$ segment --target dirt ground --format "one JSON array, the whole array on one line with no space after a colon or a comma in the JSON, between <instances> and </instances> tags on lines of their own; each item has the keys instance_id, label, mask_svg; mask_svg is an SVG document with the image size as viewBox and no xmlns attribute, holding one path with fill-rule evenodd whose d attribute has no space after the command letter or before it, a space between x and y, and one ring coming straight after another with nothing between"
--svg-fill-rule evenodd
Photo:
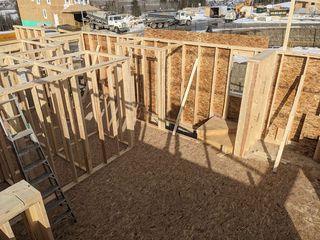
<instances>
[{"instance_id":1,"label":"dirt ground","mask_svg":"<svg viewBox=\"0 0 320 240\"><path fill-rule=\"evenodd\" d=\"M318 164L306 167L282 163L277 174L272 173L270 163L259 160L234 160L195 140L186 139L180 135L175 136L144 125L138 122L137 143L135 147L108 166L102 169L70 190L66 194L78 220L77 224L63 223L55 227L54 232L56 239L70 240L85 239L216 239L320 239L320 168ZM28 239L21 229L19 239Z\"/></svg>"}]
</instances>

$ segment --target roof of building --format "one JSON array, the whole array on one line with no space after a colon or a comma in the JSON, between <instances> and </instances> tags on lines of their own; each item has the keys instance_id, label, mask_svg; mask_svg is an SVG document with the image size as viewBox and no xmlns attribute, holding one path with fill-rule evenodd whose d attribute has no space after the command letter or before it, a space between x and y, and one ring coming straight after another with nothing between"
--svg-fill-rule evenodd
<instances>
[{"instance_id":1,"label":"roof of building","mask_svg":"<svg viewBox=\"0 0 320 240\"><path fill-rule=\"evenodd\" d=\"M63 13L75 13L83 11L90 12L98 11L99 9L95 7L88 4L85 5L81 4L76 4L72 5L68 6L69 7L63 10Z\"/></svg>"}]
</instances>

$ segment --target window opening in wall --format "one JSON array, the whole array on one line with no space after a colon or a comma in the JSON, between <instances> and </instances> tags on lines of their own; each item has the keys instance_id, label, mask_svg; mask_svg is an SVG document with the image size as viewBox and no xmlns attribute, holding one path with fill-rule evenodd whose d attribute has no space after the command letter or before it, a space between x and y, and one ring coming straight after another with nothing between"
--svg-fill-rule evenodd
<instances>
[{"instance_id":1,"label":"window opening in wall","mask_svg":"<svg viewBox=\"0 0 320 240\"><path fill-rule=\"evenodd\" d=\"M43 9L43 16L46 20L47 18L47 14L46 9Z\"/></svg>"},{"instance_id":2,"label":"window opening in wall","mask_svg":"<svg viewBox=\"0 0 320 240\"><path fill-rule=\"evenodd\" d=\"M230 82L229 95L232 95L240 97L242 96L245 78L247 65L248 59L249 58L245 56L235 55L232 59L233 62L231 72L230 78Z\"/></svg>"}]
</instances>

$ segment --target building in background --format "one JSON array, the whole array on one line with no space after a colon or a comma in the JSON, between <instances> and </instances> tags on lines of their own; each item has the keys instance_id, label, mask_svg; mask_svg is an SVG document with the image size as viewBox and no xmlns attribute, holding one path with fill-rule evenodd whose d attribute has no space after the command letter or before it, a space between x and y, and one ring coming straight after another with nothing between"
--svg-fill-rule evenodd
<instances>
[{"instance_id":1,"label":"building in background","mask_svg":"<svg viewBox=\"0 0 320 240\"><path fill-rule=\"evenodd\" d=\"M15 25L20 24L20 20L19 15L17 9L16 2L11 0L0 0L0 31L4 31L11 30L13 25Z\"/></svg>"},{"instance_id":2,"label":"building in background","mask_svg":"<svg viewBox=\"0 0 320 240\"><path fill-rule=\"evenodd\" d=\"M295 4L295 11L296 13L309 14L319 14L320 7L320 3L318 2L313 2L305 0L297 0Z\"/></svg>"},{"instance_id":3,"label":"building in background","mask_svg":"<svg viewBox=\"0 0 320 240\"><path fill-rule=\"evenodd\" d=\"M24 26L28 26L32 27L39 26L50 26L67 25L76 26L80 27L82 23L82 16L86 14L86 12L90 11L94 11L98 10L95 7L91 6L89 0L17 0L19 10L22 24Z\"/></svg>"}]
</instances>

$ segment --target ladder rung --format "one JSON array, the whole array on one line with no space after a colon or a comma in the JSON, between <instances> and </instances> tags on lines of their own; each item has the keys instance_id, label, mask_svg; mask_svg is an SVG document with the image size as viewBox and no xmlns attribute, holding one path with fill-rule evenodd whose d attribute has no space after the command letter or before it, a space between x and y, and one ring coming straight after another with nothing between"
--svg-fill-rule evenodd
<instances>
[{"instance_id":1,"label":"ladder rung","mask_svg":"<svg viewBox=\"0 0 320 240\"><path fill-rule=\"evenodd\" d=\"M42 196L44 199L52 194L56 191L59 190L59 186L51 186L51 187L46 190L47 191L42 192Z\"/></svg>"},{"instance_id":2,"label":"ladder rung","mask_svg":"<svg viewBox=\"0 0 320 240\"><path fill-rule=\"evenodd\" d=\"M67 218L67 217L72 216L72 213L70 209L67 210L67 211L63 213L59 216L53 221L53 225L55 225Z\"/></svg>"},{"instance_id":3,"label":"ladder rung","mask_svg":"<svg viewBox=\"0 0 320 240\"><path fill-rule=\"evenodd\" d=\"M38 177L37 177L30 181L30 184L33 186L35 186L44 181L48 179L54 175L51 173L45 173L43 174Z\"/></svg>"},{"instance_id":4,"label":"ladder rung","mask_svg":"<svg viewBox=\"0 0 320 240\"><path fill-rule=\"evenodd\" d=\"M45 159L40 159L33 162L23 167L25 172L28 172L40 165L48 161L44 158Z\"/></svg>"},{"instance_id":5,"label":"ladder rung","mask_svg":"<svg viewBox=\"0 0 320 240\"><path fill-rule=\"evenodd\" d=\"M15 100L17 98L12 98L7 100L1 101L0 100L0 105L2 105L10 102Z\"/></svg>"},{"instance_id":6,"label":"ladder rung","mask_svg":"<svg viewBox=\"0 0 320 240\"><path fill-rule=\"evenodd\" d=\"M31 129L28 129L24 130L16 134L12 137L12 141L15 141L29 135L33 134L33 130Z\"/></svg>"},{"instance_id":7,"label":"ladder rung","mask_svg":"<svg viewBox=\"0 0 320 240\"><path fill-rule=\"evenodd\" d=\"M30 145L20 150L18 150L18 156L20 157L25 155L32 151L33 151L38 148L40 148L39 145L35 144L31 144L33 145Z\"/></svg>"},{"instance_id":8,"label":"ladder rung","mask_svg":"<svg viewBox=\"0 0 320 240\"><path fill-rule=\"evenodd\" d=\"M60 198L62 199L55 199L46 204L46 210L49 211L57 207L62 204L66 203L66 199L64 198Z\"/></svg>"},{"instance_id":9,"label":"ladder rung","mask_svg":"<svg viewBox=\"0 0 320 240\"><path fill-rule=\"evenodd\" d=\"M19 114L12 117L3 119L6 121L10 121L15 119L21 117L21 114Z\"/></svg>"}]
</instances>

